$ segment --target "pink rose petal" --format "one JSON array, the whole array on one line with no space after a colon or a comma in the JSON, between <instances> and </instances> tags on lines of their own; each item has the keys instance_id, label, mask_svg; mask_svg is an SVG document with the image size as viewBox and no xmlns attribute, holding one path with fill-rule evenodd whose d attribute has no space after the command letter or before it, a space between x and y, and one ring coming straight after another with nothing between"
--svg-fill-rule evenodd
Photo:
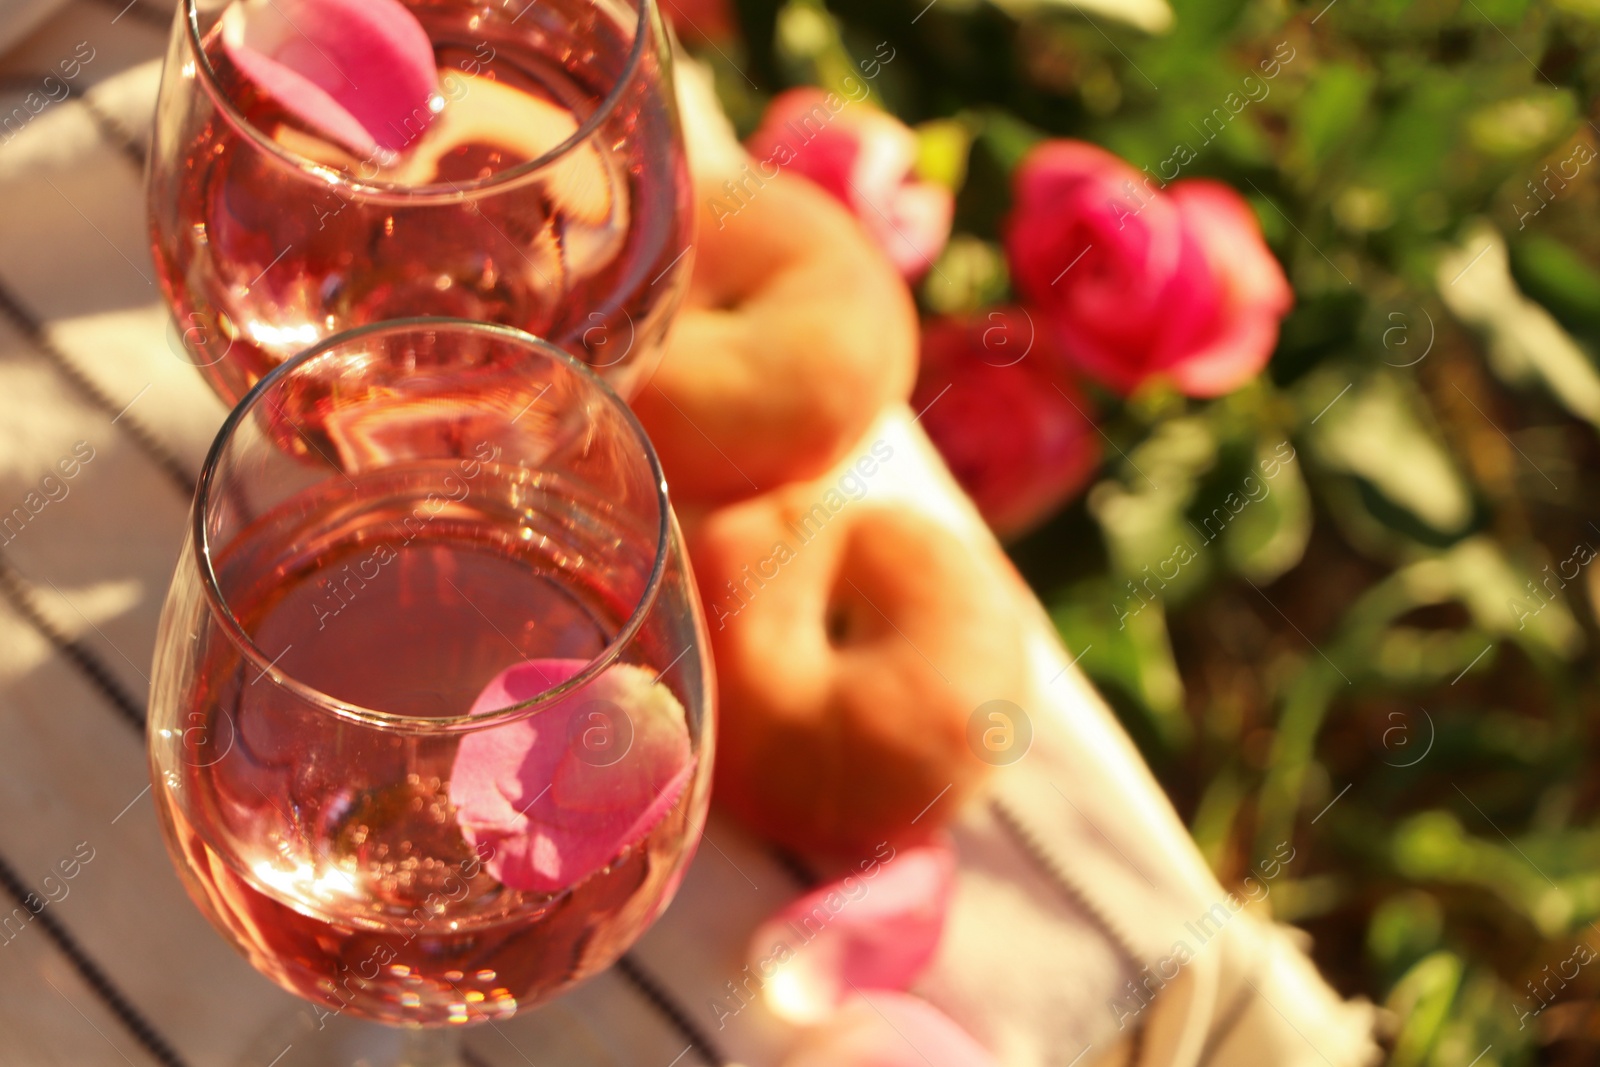
<instances>
[{"instance_id":1,"label":"pink rose petal","mask_svg":"<svg viewBox=\"0 0 1600 1067\"><path fill-rule=\"evenodd\" d=\"M438 95L438 74L432 44L417 19L399 0L235 0L222 15L222 41L229 58L246 76L293 115L359 155L399 151L417 137L433 118L430 102Z\"/></svg>"},{"instance_id":2,"label":"pink rose petal","mask_svg":"<svg viewBox=\"0 0 1600 1067\"><path fill-rule=\"evenodd\" d=\"M1186 227L1210 253L1226 294L1227 314L1219 315L1219 324L1170 374L1186 394L1199 397L1220 396L1263 369L1276 345L1279 322L1293 305L1293 294L1281 266L1262 241L1259 222L1244 199L1231 187L1205 179L1193 179L1173 184L1170 192Z\"/></svg>"},{"instance_id":3,"label":"pink rose petal","mask_svg":"<svg viewBox=\"0 0 1600 1067\"><path fill-rule=\"evenodd\" d=\"M996 1058L939 1009L917 997L893 993L878 993L854 999L823 1027L808 1036L784 1062L782 1067L996 1067Z\"/></svg>"},{"instance_id":4,"label":"pink rose petal","mask_svg":"<svg viewBox=\"0 0 1600 1067\"><path fill-rule=\"evenodd\" d=\"M889 200L883 229L878 232L878 240L902 274L909 279L919 278L927 272L948 241L954 214L954 196L947 187L930 182L920 181L900 185Z\"/></svg>"},{"instance_id":5,"label":"pink rose petal","mask_svg":"<svg viewBox=\"0 0 1600 1067\"><path fill-rule=\"evenodd\" d=\"M683 708L669 691L641 667L617 664L578 691L530 717L467 735L458 749L448 792L468 844L491 844L495 855L485 864L490 874L510 888L553 893L571 886L612 861L622 850L641 841L677 802L692 775L693 763ZM470 714L482 714L530 699L573 677L586 666L584 660L530 660L507 669L490 682L473 704Z\"/></svg>"},{"instance_id":6,"label":"pink rose petal","mask_svg":"<svg viewBox=\"0 0 1600 1067\"><path fill-rule=\"evenodd\" d=\"M860 990L905 990L929 964L939 944L954 885L956 857L947 837L941 836L930 843L862 862L852 874L807 893L757 928L750 943L751 970L766 976L765 999L776 1014L798 1024L813 1023L825 1018Z\"/></svg>"}]
</instances>

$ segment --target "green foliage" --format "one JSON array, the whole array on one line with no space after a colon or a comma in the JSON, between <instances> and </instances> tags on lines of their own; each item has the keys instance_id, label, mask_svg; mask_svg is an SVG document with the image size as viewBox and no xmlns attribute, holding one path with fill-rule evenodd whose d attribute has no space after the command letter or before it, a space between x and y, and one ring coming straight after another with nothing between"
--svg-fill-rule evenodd
<instances>
[{"instance_id":1,"label":"green foliage","mask_svg":"<svg viewBox=\"0 0 1600 1067\"><path fill-rule=\"evenodd\" d=\"M830 83L887 40L898 55L874 86L881 102L922 131L925 173L958 187L957 238L919 296L930 312L973 311L1007 295L999 243L1013 166L1040 137L1085 138L1153 169L1184 144L1195 154L1178 177L1217 177L1247 195L1297 294L1263 380L1221 401L1094 395L1110 446L1097 483L1079 503L1012 551L1140 745L1225 883L1288 837L1307 859L1272 904L1314 936L1316 957L1337 986L1393 1009L1392 1064L1591 1063L1600 1052L1600 966L1585 967L1544 999L1530 985L1586 945L1600 911L1600 788L1596 788L1596 550L1600 548L1600 131L1589 120L1600 84L1600 4L1595 0L1175 0L1165 32L1148 3L954 0L742 0L747 49L734 59L762 90L734 84L735 114L748 127L761 96L799 80ZM1233 92L1252 99L1218 131L1205 123Z\"/></svg>"}]
</instances>

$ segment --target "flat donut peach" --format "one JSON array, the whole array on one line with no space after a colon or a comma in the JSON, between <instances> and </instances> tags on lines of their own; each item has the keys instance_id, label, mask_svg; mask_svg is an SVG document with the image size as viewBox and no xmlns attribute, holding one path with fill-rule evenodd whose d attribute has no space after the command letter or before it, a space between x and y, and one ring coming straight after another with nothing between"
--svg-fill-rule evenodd
<instances>
[{"instance_id":1,"label":"flat donut peach","mask_svg":"<svg viewBox=\"0 0 1600 1067\"><path fill-rule=\"evenodd\" d=\"M711 511L692 526L689 542L717 665L721 704L715 786L716 801L758 832L802 852L851 857L870 854L881 842L911 843L942 825L980 782L987 767L968 746L968 720L979 705L994 699L1018 700L1025 680L1024 637L1011 586L953 532L915 511L852 500L834 513L813 508L832 486L812 481Z\"/></svg>"},{"instance_id":2,"label":"flat donut peach","mask_svg":"<svg viewBox=\"0 0 1600 1067\"><path fill-rule=\"evenodd\" d=\"M914 383L918 332L915 308L904 282L851 216L827 194L804 178L781 173L750 192L736 212L702 210L696 230L696 263L688 299L673 328L658 370L631 403L657 448L675 497L681 501L727 501L824 473L857 440L887 404L907 400ZM698 197L730 203L725 190L702 183Z\"/></svg>"}]
</instances>

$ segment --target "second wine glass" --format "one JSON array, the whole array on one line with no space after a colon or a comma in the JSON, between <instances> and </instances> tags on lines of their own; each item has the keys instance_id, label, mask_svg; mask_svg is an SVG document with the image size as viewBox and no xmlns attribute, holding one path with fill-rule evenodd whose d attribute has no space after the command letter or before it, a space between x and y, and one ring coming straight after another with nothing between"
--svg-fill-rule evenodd
<instances>
[{"instance_id":1,"label":"second wine glass","mask_svg":"<svg viewBox=\"0 0 1600 1067\"><path fill-rule=\"evenodd\" d=\"M436 1029L501 1019L547 1000L616 960L667 905L696 846L709 798L714 686L700 608L654 454L632 414L595 376L559 350L509 328L446 320L410 320L345 332L271 372L228 418L202 472L191 529L162 618L153 675L149 734L155 797L170 851L195 903L260 972L318 1006L317 1031L328 1016Z\"/></svg>"},{"instance_id":2,"label":"second wine glass","mask_svg":"<svg viewBox=\"0 0 1600 1067\"><path fill-rule=\"evenodd\" d=\"M388 319L434 314L507 324L551 340L595 368L626 398L648 377L692 266L690 188L675 104L668 40L654 0L404 0L432 45L439 86L398 152L354 154L300 119L245 74L223 42L227 16L255 9L297 11L282 32L301 35L314 0L185 0L179 5L158 102L148 181L149 223L158 273L174 317L173 346L231 406L274 365L339 330ZM304 55L321 53L338 75L341 54L307 36L291 43Z\"/></svg>"}]
</instances>

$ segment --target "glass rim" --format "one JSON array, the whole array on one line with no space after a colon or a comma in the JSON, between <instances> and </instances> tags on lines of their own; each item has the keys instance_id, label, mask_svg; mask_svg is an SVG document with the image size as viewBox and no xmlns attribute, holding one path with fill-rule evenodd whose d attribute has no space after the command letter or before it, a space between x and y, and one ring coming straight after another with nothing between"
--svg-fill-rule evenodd
<instances>
[{"instance_id":1,"label":"glass rim","mask_svg":"<svg viewBox=\"0 0 1600 1067\"><path fill-rule=\"evenodd\" d=\"M640 68L646 38L650 37L655 0L627 0L639 20L622 72L596 108L571 135L536 158L471 181L407 185L390 181L366 178L303 156L269 138L237 108L222 86L202 44L199 22L198 0L184 0L180 16L185 26L185 36L206 92L231 125L243 133L254 145L298 172L338 186L378 197L399 197L410 203L420 200L456 201L521 183L568 156L591 138L615 109Z\"/></svg>"},{"instance_id":2,"label":"glass rim","mask_svg":"<svg viewBox=\"0 0 1600 1067\"><path fill-rule=\"evenodd\" d=\"M207 606L233 645L266 677L312 706L371 728L424 735L463 732L505 724L532 716L586 686L619 659L641 629L663 583L674 527L665 477L657 453L633 411L597 373L556 345L515 327L450 317L410 317L367 324L336 333L279 364L261 378L226 416L209 450L196 483L190 530ZM219 586L206 519L216 476L226 448L248 415L256 409L267 392L300 368L353 342L371 335L432 329L470 332L512 342L555 359L599 391L602 398L620 411L648 465L656 492L659 521L651 569L640 597L616 635L577 674L529 699L482 713L434 717L386 712L339 699L286 673L263 651L239 621Z\"/></svg>"}]
</instances>

